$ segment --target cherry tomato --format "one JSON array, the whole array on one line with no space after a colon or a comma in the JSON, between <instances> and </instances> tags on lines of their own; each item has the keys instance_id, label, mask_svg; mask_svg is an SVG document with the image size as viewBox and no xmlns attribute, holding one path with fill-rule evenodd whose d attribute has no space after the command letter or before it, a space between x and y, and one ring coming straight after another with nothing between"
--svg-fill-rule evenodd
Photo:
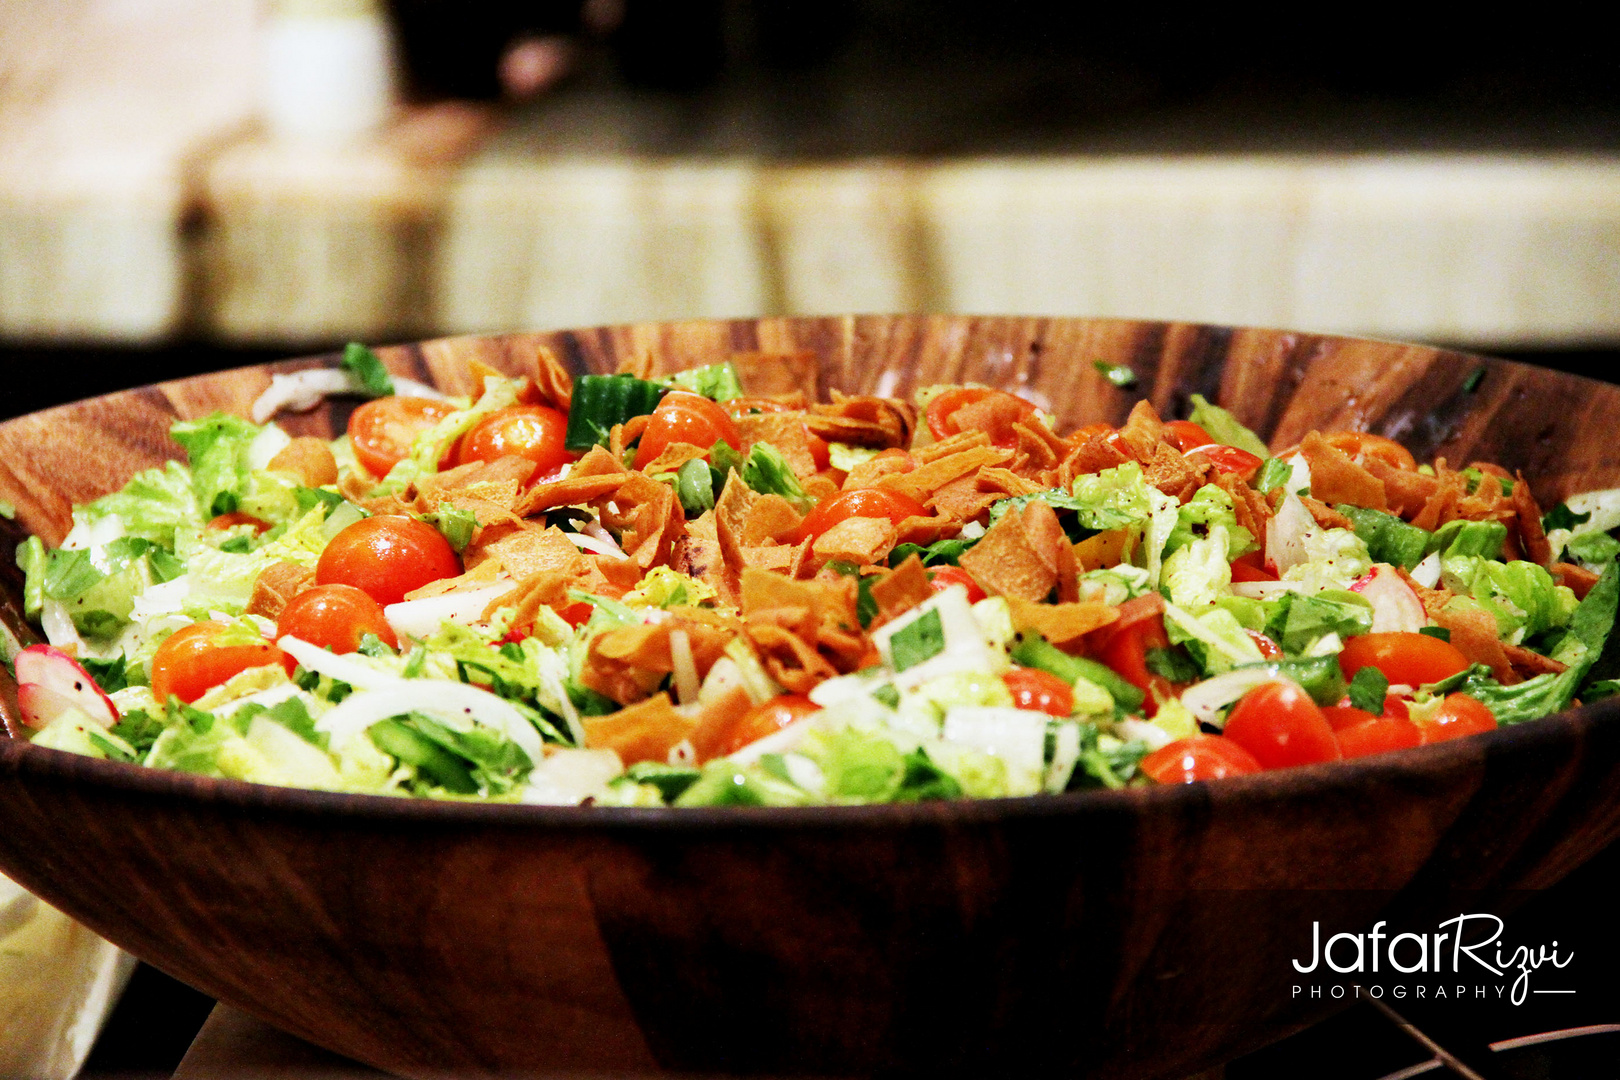
<instances>
[{"instance_id":1,"label":"cherry tomato","mask_svg":"<svg viewBox=\"0 0 1620 1080\"><path fill-rule=\"evenodd\" d=\"M157 649L152 659L151 688L159 703L173 695L188 703L194 701L206 692L244 670L281 662L283 653L270 642L262 639L237 643L219 643L218 638L230 630L233 638L241 636L240 628L208 620L183 627L171 634Z\"/></svg>"},{"instance_id":2,"label":"cherry tomato","mask_svg":"<svg viewBox=\"0 0 1620 1080\"><path fill-rule=\"evenodd\" d=\"M955 414L965 406L986 403L994 408L995 422L989 432L992 442L996 445L1010 448L1017 445L1016 433L1012 431L1012 423L1030 420L1037 409L1033 403L1002 391L981 387L957 387L934 396L927 406L925 416L930 431L936 439L945 439L964 430Z\"/></svg>"},{"instance_id":3,"label":"cherry tomato","mask_svg":"<svg viewBox=\"0 0 1620 1080\"><path fill-rule=\"evenodd\" d=\"M207 523L206 528L216 530L224 530L243 525L252 525L257 533L262 534L271 528L271 524L253 516L238 512L231 512L216 516Z\"/></svg>"},{"instance_id":4,"label":"cherry tomato","mask_svg":"<svg viewBox=\"0 0 1620 1080\"><path fill-rule=\"evenodd\" d=\"M296 595L283 610L277 622L277 638L289 635L339 654L357 652L365 635L372 634L392 647L398 648L397 637L385 617L382 606L364 591L346 584L326 584L308 588ZM296 662L287 657L288 668L296 667Z\"/></svg>"},{"instance_id":5,"label":"cherry tomato","mask_svg":"<svg viewBox=\"0 0 1620 1080\"><path fill-rule=\"evenodd\" d=\"M1120 607L1121 618L1114 624L1114 631L1098 652L1098 658L1129 682L1144 691L1143 711L1148 718L1156 715L1160 700L1167 700L1174 691L1168 679L1149 670L1145 664L1148 650L1169 647L1159 605L1151 603L1157 596L1151 596L1129 601Z\"/></svg>"},{"instance_id":6,"label":"cherry tomato","mask_svg":"<svg viewBox=\"0 0 1620 1080\"><path fill-rule=\"evenodd\" d=\"M1233 709L1224 728L1225 736L1243 746L1267 769L1341 759L1342 755L1332 729L1322 712L1305 691L1296 684L1278 681L1258 686L1243 697Z\"/></svg>"},{"instance_id":7,"label":"cherry tomato","mask_svg":"<svg viewBox=\"0 0 1620 1080\"><path fill-rule=\"evenodd\" d=\"M897 526L907 518L914 516L928 516L928 512L922 504L904 494L881 488L860 488L831 495L813 508L800 526L799 540L818 537L838 523L853 517L885 518Z\"/></svg>"},{"instance_id":8,"label":"cherry tomato","mask_svg":"<svg viewBox=\"0 0 1620 1080\"><path fill-rule=\"evenodd\" d=\"M347 430L357 461L373 475L384 476L401 460L408 455L415 439L453 411L449 405L432 399L396 396L375 399L358 406L350 416Z\"/></svg>"},{"instance_id":9,"label":"cherry tomato","mask_svg":"<svg viewBox=\"0 0 1620 1080\"><path fill-rule=\"evenodd\" d=\"M1422 741L1422 734L1417 726L1408 719L1369 718L1365 721L1337 729L1335 733L1343 757L1347 759L1418 746Z\"/></svg>"},{"instance_id":10,"label":"cherry tomato","mask_svg":"<svg viewBox=\"0 0 1620 1080\"><path fill-rule=\"evenodd\" d=\"M961 585L965 587L970 603L975 603L986 598L986 594L983 590L967 571L958 566L941 566L926 569L930 585L935 592L942 592L953 585Z\"/></svg>"},{"instance_id":11,"label":"cherry tomato","mask_svg":"<svg viewBox=\"0 0 1620 1080\"><path fill-rule=\"evenodd\" d=\"M1441 639L1413 632L1382 632L1355 636L1347 640L1339 656L1339 662L1346 679L1352 678L1362 667L1371 666L1380 670L1391 684L1402 684L1414 687L1442 680L1465 670L1470 666L1469 661L1456 647Z\"/></svg>"},{"instance_id":12,"label":"cherry tomato","mask_svg":"<svg viewBox=\"0 0 1620 1080\"><path fill-rule=\"evenodd\" d=\"M402 601L405 594L429 583L461 573L460 562L450 545L436 529L414 518L380 514L351 524L332 538L318 560L316 571L317 585L342 584L357 587L382 606Z\"/></svg>"},{"instance_id":13,"label":"cherry tomato","mask_svg":"<svg viewBox=\"0 0 1620 1080\"><path fill-rule=\"evenodd\" d=\"M1143 758L1139 767L1143 773L1159 783L1187 783L1259 772L1263 768L1250 752L1227 737L1199 734L1172 742Z\"/></svg>"},{"instance_id":14,"label":"cherry tomato","mask_svg":"<svg viewBox=\"0 0 1620 1080\"><path fill-rule=\"evenodd\" d=\"M1429 744L1494 730L1498 727L1496 718L1489 708L1467 694L1454 693L1447 696L1438 708L1420 728L1423 744Z\"/></svg>"},{"instance_id":15,"label":"cherry tomato","mask_svg":"<svg viewBox=\"0 0 1620 1080\"><path fill-rule=\"evenodd\" d=\"M1233 475L1247 483L1252 480L1264 463L1263 459L1249 452L1239 448L1216 443L1209 443L1191 448L1187 453L1197 453L1209 460L1219 471Z\"/></svg>"},{"instance_id":16,"label":"cherry tomato","mask_svg":"<svg viewBox=\"0 0 1620 1080\"><path fill-rule=\"evenodd\" d=\"M1273 581L1278 580L1276 574L1265 567L1261 553L1257 551L1240 557L1231 562L1232 582Z\"/></svg>"},{"instance_id":17,"label":"cherry tomato","mask_svg":"<svg viewBox=\"0 0 1620 1080\"><path fill-rule=\"evenodd\" d=\"M1370 712L1342 703L1337 705L1321 707L1321 713L1335 732L1377 719Z\"/></svg>"},{"instance_id":18,"label":"cherry tomato","mask_svg":"<svg viewBox=\"0 0 1620 1080\"><path fill-rule=\"evenodd\" d=\"M1015 708L1046 713L1058 717L1068 717L1073 709L1073 688L1058 677L1040 669L1015 667L1003 674L1002 679L1011 693Z\"/></svg>"},{"instance_id":19,"label":"cherry tomato","mask_svg":"<svg viewBox=\"0 0 1620 1080\"><path fill-rule=\"evenodd\" d=\"M573 457L564 447L567 420L563 413L543 405L518 405L494 412L468 431L457 448L456 462L463 465L478 461L493 462L504 456L520 456L536 463L533 475L553 471Z\"/></svg>"},{"instance_id":20,"label":"cherry tomato","mask_svg":"<svg viewBox=\"0 0 1620 1080\"><path fill-rule=\"evenodd\" d=\"M653 461L672 443L687 443L707 449L723 439L734 449L741 450L741 440L733 421L717 403L700 395L682 391L672 391L664 396L652 414L640 440L634 461L634 468L642 468Z\"/></svg>"},{"instance_id":21,"label":"cherry tomato","mask_svg":"<svg viewBox=\"0 0 1620 1080\"><path fill-rule=\"evenodd\" d=\"M784 694L751 709L743 716L716 749L716 756L725 756L820 710L807 696L796 694Z\"/></svg>"},{"instance_id":22,"label":"cherry tomato","mask_svg":"<svg viewBox=\"0 0 1620 1080\"><path fill-rule=\"evenodd\" d=\"M1165 438L1185 454L1193 448L1211 445L1216 441L1201 425L1189 420L1173 420L1165 423Z\"/></svg>"}]
</instances>

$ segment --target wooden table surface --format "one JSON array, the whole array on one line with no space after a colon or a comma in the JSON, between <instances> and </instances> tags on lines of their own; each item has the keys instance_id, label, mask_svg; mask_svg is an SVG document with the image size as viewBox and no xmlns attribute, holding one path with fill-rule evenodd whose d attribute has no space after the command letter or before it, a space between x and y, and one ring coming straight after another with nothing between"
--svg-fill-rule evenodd
<instances>
[{"instance_id":1,"label":"wooden table surface","mask_svg":"<svg viewBox=\"0 0 1620 1080\"><path fill-rule=\"evenodd\" d=\"M0 45L0 338L159 342L180 334L238 343L386 339L654 318L917 309L1161 317L1355 332L1500 347L1567 347L1620 340L1620 153L1595 124L1539 122L1437 134L1394 115L1355 115L1339 124L1210 106L1157 123L1007 142L976 114L910 105L915 87L828 88L787 102L755 90L687 100L626 93L585 81L519 111L451 104L406 110L377 137L341 147L274 143L254 125L253 80L258 31L253 0L7 0Z\"/></svg>"}]
</instances>

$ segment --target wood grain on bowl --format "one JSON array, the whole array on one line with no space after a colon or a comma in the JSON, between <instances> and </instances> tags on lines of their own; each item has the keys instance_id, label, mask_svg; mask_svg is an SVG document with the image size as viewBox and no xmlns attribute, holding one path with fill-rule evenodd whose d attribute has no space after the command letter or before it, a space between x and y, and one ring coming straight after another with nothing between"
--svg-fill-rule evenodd
<instances>
[{"instance_id":1,"label":"wood grain on bowl","mask_svg":"<svg viewBox=\"0 0 1620 1080\"><path fill-rule=\"evenodd\" d=\"M119 766L0 739L0 868L124 948L228 1003L314 1043L402 1075L560 1071L999 1075L1017 1072L1142 1077L1198 1069L1279 1037L1334 1005L1289 994L1313 923L1353 930L1383 919L1416 927L1555 881L1620 833L1620 706L1611 701L1528 725L1399 754L1213 783L1013 800L806 809L638 810L440 803L288 790ZM1573 377L1416 346L1268 331L1122 321L943 317L851 317L663 324L432 342L380 350L393 371L465 391L473 358L511 372L541 343L581 372L644 356L666 372L738 352L777 353L797 381L808 353L818 389L897 393L934 382L975 380L1021 390L1051 403L1063 426L1123 418L1139 395L1178 416L1193 392L1217 399L1279 446L1318 426L1372 429L1457 463L1486 458L1525 472L1544 503L1576 490L1620 484L1620 390ZM270 370L252 367L109 396L0 424L0 491L24 524L54 542L68 529L70 508L172 454L167 424L221 407L242 411L268 383ZM284 421L301 433L340 430L342 404ZM1117 388L1095 364L1128 364L1138 386Z\"/></svg>"}]
</instances>

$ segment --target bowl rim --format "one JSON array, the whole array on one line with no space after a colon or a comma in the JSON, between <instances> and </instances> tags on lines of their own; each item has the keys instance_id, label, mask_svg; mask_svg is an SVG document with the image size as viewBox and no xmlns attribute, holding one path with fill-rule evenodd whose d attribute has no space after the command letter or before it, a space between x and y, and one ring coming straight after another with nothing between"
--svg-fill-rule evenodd
<instances>
[{"instance_id":1,"label":"bowl rim","mask_svg":"<svg viewBox=\"0 0 1620 1080\"><path fill-rule=\"evenodd\" d=\"M1013 819L1036 819L1087 812L1128 813L1145 809L1265 803L1314 792L1446 775L1457 777L1484 766L1499 754L1579 741L1594 725L1620 724L1619 696L1488 732L1407 749L1207 781L992 798L965 798L908 803L788 806L630 807L531 804L339 792L210 777L95 758L38 746L0 730L0 782L18 774L82 783L137 797L179 797L203 806L212 804L244 810L277 810L292 816L343 816L352 820L441 822L494 827L546 826L560 830L616 828L709 830L740 825L786 828L966 824ZM1423 349L1511 370L1545 371L1564 379L1612 389L1612 384L1585 376L1456 348L1361 335L1170 319L1138 319L1116 316L875 312L829 315L789 315L655 320L481 334L460 334L373 346L379 353L412 352L456 342L590 337L657 328L861 323L868 320L917 325L971 321L1006 325L1027 323L1180 327L1222 333L1249 332ZM1 421L0 429L98 401L140 394L242 370L274 374L339 365L340 349L209 371L59 404Z\"/></svg>"},{"instance_id":2,"label":"bowl rim","mask_svg":"<svg viewBox=\"0 0 1620 1080\"><path fill-rule=\"evenodd\" d=\"M1333 761L1206 781L993 798L966 798L906 803L787 806L633 807L531 804L338 792L211 777L88 757L0 735L0 783L16 775L87 785L126 796L179 799L190 804L253 811L275 810L289 817L455 824L496 828L541 826L553 830L709 831L737 826L799 830L813 827L967 825L1092 813L1107 815L1285 802L1294 797L1389 783L1464 777L1503 756L1578 743L1596 725L1620 725L1620 698L1615 696L1535 720L1461 738L1353 759Z\"/></svg>"}]
</instances>

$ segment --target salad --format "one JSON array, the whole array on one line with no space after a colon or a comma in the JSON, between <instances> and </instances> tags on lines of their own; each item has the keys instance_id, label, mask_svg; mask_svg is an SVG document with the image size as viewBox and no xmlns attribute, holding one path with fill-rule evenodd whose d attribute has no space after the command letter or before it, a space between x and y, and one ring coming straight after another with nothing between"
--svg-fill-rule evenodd
<instances>
[{"instance_id":1,"label":"salad","mask_svg":"<svg viewBox=\"0 0 1620 1080\"><path fill-rule=\"evenodd\" d=\"M50 642L12 650L20 713L34 744L122 762L271 784L400 796L622 806L857 803L1010 796L1202 780L1391 751L1528 721L1620 690L1620 643L1611 632L1620 595L1620 491L1587 493L1543 513L1525 480L1490 464L1418 463L1401 445L1368 432L1313 432L1276 455L1232 414L1194 394L1189 418L1165 421L1143 400L1123 423L1061 432L1035 402L981 385L924 387L909 401L833 392L829 401L751 393L757 375L794 358L746 353L667 377L643 369L574 378L544 349L519 377L478 367L476 398L455 399L393 377L367 348L350 345L342 368L278 376L248 419L220 414L173 425L185 455L78 509L60 548L30 537L18 550L27 610ZM291 438L273 418L332 394L363 395L340 439Z\"/></svg>"}]
</instances>

